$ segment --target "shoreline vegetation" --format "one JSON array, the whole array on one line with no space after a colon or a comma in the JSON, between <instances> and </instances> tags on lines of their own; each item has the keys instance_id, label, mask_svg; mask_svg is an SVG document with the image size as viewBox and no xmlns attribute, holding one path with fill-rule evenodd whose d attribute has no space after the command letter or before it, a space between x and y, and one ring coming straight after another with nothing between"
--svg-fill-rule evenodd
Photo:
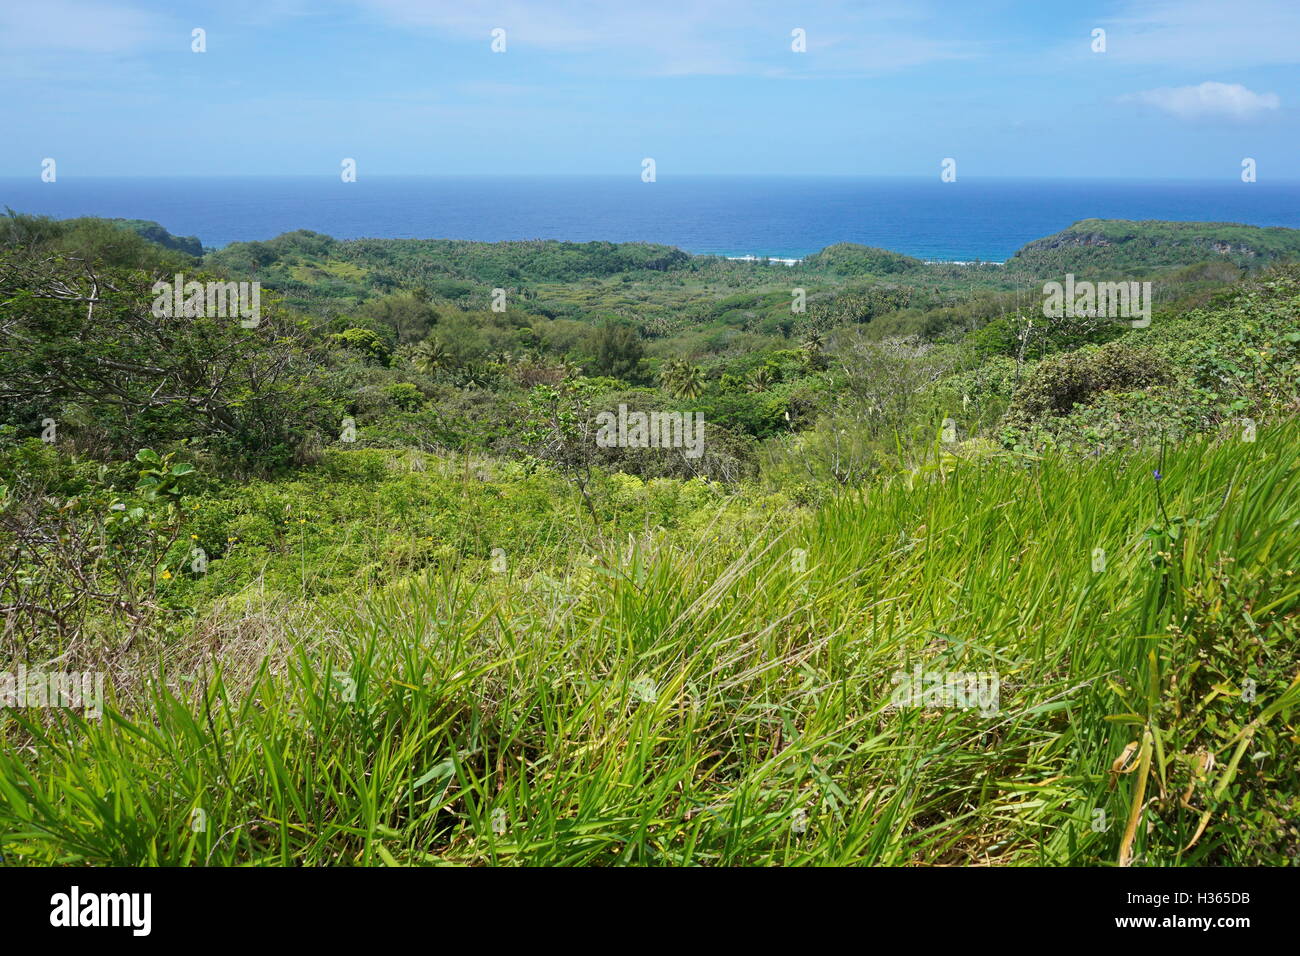
<instances>
[{"instance_id":1,"label":"shoreline vegetation","mask_svg":"<svg viewBox=\"0 0 1300 956\"><path fill-rule=\"evenodd\" d=\"M1229 224L1084 220L997 263L937 263L843 242L793 262L690 254L659 244L336 239L306 230L214 250L139 220L53 220L9 211L0 226L0 854L8 862L48 865L926 865L1179 866L1293 865L1300 860L1300 230ZM153 286L257 283L256 315L155 314ZM1147 287L1142 316L1044 307L1048 286L1073 289ZM101 697L50 707L61 673Z\"/></svg>"}]
</instances>

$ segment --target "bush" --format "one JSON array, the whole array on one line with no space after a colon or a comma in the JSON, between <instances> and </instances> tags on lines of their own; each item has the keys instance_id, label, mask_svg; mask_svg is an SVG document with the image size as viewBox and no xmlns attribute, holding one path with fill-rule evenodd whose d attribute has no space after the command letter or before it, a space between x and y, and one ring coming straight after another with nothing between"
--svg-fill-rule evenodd
<instances>
[{"instance_id":1,"label":"bush","mask_svg":"<svg viewBox=\"0 0 1300 956\"><path fill-rule=\"evenodd\" d=\"M1009 422L1028 425L1042 418L1061 416L1105 393L1135 391L1172 381L1172 368L1166 360L1149 350L1122 343L1112 343L1101 347L1086 347L1076 351L1048 357L1035 368L1028 379L1014 394L1007 416Z\"/></svg>"},{"instance_id":2,"label":"bush","mask_svg":"<svg viewBox=\"0 0 1300 956\"><path fill-rule=\"evenodd\" d=\"M353 327L330 337L332 342L338 347L357 352L378 364L386 366L389 361L390 353L380 334L370 329Z\"/></svg>"},{"instance_id":3,"label":"bush","mask_svg":"<svg viewBox=\"0 0 1300 956\"><path fill-rule=\"evenodd\" d=\"M385 397L391 406L404 411L416 411L424 404L424 396L416 385L409 382L395 382L386 386L384 391Z\"/></svg>"}]
</instances>

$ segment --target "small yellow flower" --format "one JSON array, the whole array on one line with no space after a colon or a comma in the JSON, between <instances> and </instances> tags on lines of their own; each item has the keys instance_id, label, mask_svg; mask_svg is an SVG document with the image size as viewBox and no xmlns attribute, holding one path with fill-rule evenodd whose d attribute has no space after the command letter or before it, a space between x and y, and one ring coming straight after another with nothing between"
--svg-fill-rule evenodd
<instances>
[{"instance_id":1,"label":"small yellow flower","mask_svg":"<svg viewBox=\"0 0 1300 956\"><path fill-rule=\"evenodd\" d=\"M161 572L161 577L165 580L170 579L172 576L170 572L165 570Z\"/></svg>"},{"instance_id":2,"label":"small yellow flower","mask_svg":"<svg viewBox=\"0 0 1300 956\"><path fill-rule=\"evenodd\" d=\"M192 540L198 540L198 536L194 534L190 534L192 535L190 536Z\"/></svg>"}]
</instances>

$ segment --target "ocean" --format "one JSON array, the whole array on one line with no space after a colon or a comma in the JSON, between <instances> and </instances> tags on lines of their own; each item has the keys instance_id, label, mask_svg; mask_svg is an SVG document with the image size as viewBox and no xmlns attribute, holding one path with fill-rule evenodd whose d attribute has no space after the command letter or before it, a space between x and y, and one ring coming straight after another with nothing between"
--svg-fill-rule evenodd
<instances>
[{"instance_id":1,"label":"ocean","mask_svg":"<svg viewBox=\"0 0 1300 956\"><path fill-rule=\"evenodd\" d=\"M347 184L334 177L122 178L72 179L43 184L38 178L0 179L0 206L62 218L86 215L155 220L176 235L197 235L206 247L271 238L284 232L307 228L339 238L553 239L657 242L702 254L799 258L838 242L857 242L934 261L1004 261L1026 242L1049 235L1085 218L1157 219L1236 222L1264 226L1300 227L1300 183L1219 181L1007 180L872 179L839 177L771 177L666 176L647 184L632 176L524 176L364 177Z\"/></svg>"}]
</instances>

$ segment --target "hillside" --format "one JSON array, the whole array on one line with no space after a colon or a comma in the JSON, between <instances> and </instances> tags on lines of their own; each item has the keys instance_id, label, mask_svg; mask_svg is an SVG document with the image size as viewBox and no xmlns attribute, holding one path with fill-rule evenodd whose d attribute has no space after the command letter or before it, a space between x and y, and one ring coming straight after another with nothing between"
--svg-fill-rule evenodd
<instances>
[{"instance_id":1,"label":"hillside","mask_svg":"<svg viewBox=\"0 0 1300 956\"><path fill-rule=\"evenodd\" d=\"M885 250L852 243L840 243L825 248L805 259L802 265L814 271L825 271L841 276L886 275L915 271L924 267L924 263L920 260Z\"/></svg>"},{"instance_id":2,"label":"hillside","mask_svg":"<svg viewBox=\"0 0 1300 956\"><path fill-rule=\"evenodd\" d=\"M1141 221L1086 219L1056 234L1026 244L1007 262L1007 269L1042 276L1072 272L1079 274L1132 274L1170 267L1189 266L1208 261L1225 261L1243 268L1255 268L1275 262L1300 258L1300 230L1277 227L1259 227L1228 223Z\"/></svg>"},{"instance_id":3,"label":"hillside","mask_svg":"<svg viewBox=\"0 0 1300 956\"><path fill-rule=\"evenodd\" d=\"M515 864L1280 865L1300 854L1300 686L1295 639L1300 613L1300 264L1171 266L1157 236L1123 245L1163 286L1149 323L1043 319L1039 278L994 266L941 268L846 244L793 269L610 244L343 243L305 231L195 259L113 222L0 219L0 658L106 676L102 721L72 709L0 708L0 847L6 860L45 864ZM155 281L246 279L245 266L269 282L253 325L204 308L179 320L154 309ZM669 424L637 439L608 442L607 428L634 415ZM517 271L502 312L488 294L502 270Z\"/></svg>"},{"instance_id":4,"label":"hillside","mask_svg":"<svg viewBox=\"0 0 1300 956\"><path fill-rule=\"evenodd\" d=\"M145 220L117 219L111 221L131 230L146 239L161 246L200 258L204 254L204 250L198 238L193 236L183 237L174 235L157 222Z\"/></svg>"},{"instance_id":5,"label":"hillside","mask_svg":"<svg viewBox=\"0 0 1300 956\"><path fill-rule=\"evenodd\" d=\"M1300 603L1295 501L1300 500L1300 435L1292 422L1244 444L1234 436L1111 464L1058 457L998 465L963 460L804 512L741 495L728 506L748 518L703 514L699 534L657 527L589 546L577 513L547 535L569 551L547 574L530 568L535 541L479 511L460 511L486 534L474 558L363 576L332 602L249 590L168 642L163 680L143 681L119 651L108 703L132 719L75 722L49 732L22 712L0 717L0 837L15 862L110 865L757 864L989 865L1283 865L1300 850L1294 714L1300 701L1294 642ZM958 707L909 705L913 674L983 674L980 696ZM333 531L305 497L286 521L283 565L293 580L299 527L313 539ZM390 463L385 482L457 500L455 466L425 475ZM490 494L545 508L531 481L493 477ZM388 515L395 546L424 545ZM309 576L324 566L312 543Z\"/></svg>"}]
</instances>

